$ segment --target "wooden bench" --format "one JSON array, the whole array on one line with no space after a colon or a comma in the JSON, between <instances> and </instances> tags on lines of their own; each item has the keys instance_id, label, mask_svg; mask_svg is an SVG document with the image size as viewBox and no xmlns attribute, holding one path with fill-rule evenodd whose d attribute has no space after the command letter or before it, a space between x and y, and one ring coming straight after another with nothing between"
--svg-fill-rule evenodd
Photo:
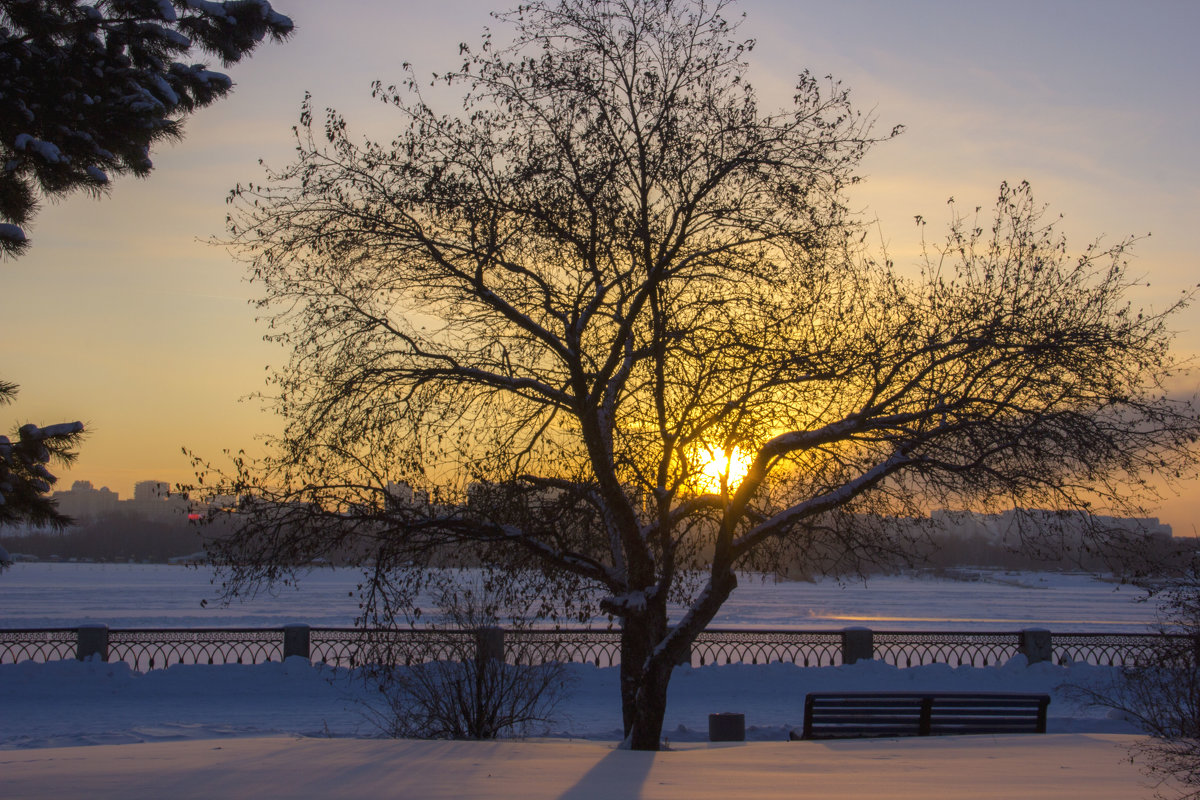
<instances>
[{"instance_id":1,"label":"wooden bench","mask_svg":"<svg viewBox=\"0 0 1200 800\"><path fill-rule=\"evenodd\" d=\"M800 735L792 732L792 739L813 739L1014 733L1045 733L1049 696L1044 694L967 693L950 692L866 692L862 693L815 693L806 695L803 730Z\"/></svg>"}]
</instances>

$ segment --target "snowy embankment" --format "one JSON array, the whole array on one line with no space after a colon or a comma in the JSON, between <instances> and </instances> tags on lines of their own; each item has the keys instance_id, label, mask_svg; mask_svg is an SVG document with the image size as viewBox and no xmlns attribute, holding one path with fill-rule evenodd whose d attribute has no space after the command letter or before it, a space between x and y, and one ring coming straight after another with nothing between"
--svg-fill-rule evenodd
<instances>
[{"instance_id":1,"label":"snowy embankment","mask_svg":"<svg viewBox=\"0 0 1200 800\"><path fill-rule=\"evenodd\" d=\"M979 668L938 665L900 669L872 661L841 667L803 668L788 664L680 667L671 685L665 732L673 752L643 753L615 750L620 724L616 669L572 664L573 687L557 720L536 739L493 742L435 742L357 738L375 736L368 704L372 693L351 671L315 667L300 659L257 665L180 665L141 674L120 663L61 661L0 666L0 779L5 797L173 798L354 797L486 798L513 800L639 797L643 800L700 800L861 797L918 800L937 798L1126 800L1145 795L1142 776L1128 758L1127 746L1137 740L1128 723L1071 701L1065 684L1098 686L1114 677L1112 668L1026 663L1022 655L1002 667ZM788 730L801 724L804 694L811 691L873 689L1050 692L1049 734L819 742L786 742ZM746 713L748 744L706 744L707 715L715 710Z\"/></svg>"},{"instance_id":2,"label":"snowy embankment","mask_svg":"<svg viewBox=\"0 0 1200 800\"><path fill-rule=\"evenodd\" d=\"M0 749L31 748L278 735L313 737L370 737L378 734L371 720L373 693L352 671L314 666L299 658L285 662L254 665L178 665L141 674L120 663L61 661L0 666ZM981 668L934 665L901 669L873 661L838 667L804 668L789 664L710 666L678 669L671 683L664 735L672 742L699 742L707 739L707 717L712 712L744 712L749 740L786 740L789 730L802 724L804 694L815 691L918 690L1050 692L1049 727L1050 733L1134 733L1129 723L1072 701L1067 685L1100 686L1114 677L1113 669L1086 665L1062 667L1047 663L1028 666L1020 655L1002 667ZM572 685L552 725L529 732L535 736L617 741L620 737L618 669L571 663Z\"/></svg>"},{"instance_id":3,"label":"snowy embankment","mask_svg":"<svg viewBox=\"0 0 1200 800\"><path fill-rule=\"evenodd\" d=\"M170 798L389 798L521 800L682 800L871 798L881 800L1065 800L1129 800L1152 795L1124 750L1136 737L1095 734L1059 734L923 738L821 742L764 742L741 745L682 745L672 752L649 753L614 750L612 745L589 742L432 742L270 738L1 752L0 769L5 797Z\"/></svg>"}]
</instances>

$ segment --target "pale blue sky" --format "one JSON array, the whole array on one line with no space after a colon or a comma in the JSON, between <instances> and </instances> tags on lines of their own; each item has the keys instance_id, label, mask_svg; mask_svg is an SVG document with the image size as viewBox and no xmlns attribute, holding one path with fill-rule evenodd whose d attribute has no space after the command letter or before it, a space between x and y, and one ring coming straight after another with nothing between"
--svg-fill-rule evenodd
<instances>
[{"instance_id":1,"label":"pale blue sky","mask_svg":"<svg viewBox=\"0 0 1200 800\"><path fill-rule=\"evenodd\" d=\"M290 131L306 89L318 105L344 110L353 128L386 137L394 115L368 98L371 80L399 81L402 61L411 61L420 75L456 64L458 41L476 42L494 4L485 0L402 3L379 0L278 0L273 4L299 26L292 42L267 47L230 72L238 86L232 96L192 118L185 141L153 153L156 169L147 181L118 180L111 197L98 203L81 196L46 207L31 228L31 255L0 265L8 334L0 345L0 375L23 386L19 403L0 413L0 423L85 419L91 431L77 466L62 480L89 479L128 495L137 479L185 480L191 476L181 445L216 456L222 448L252 447L254 433L272 429L272 418L239 398L261 388L265 367L284 356L263 343L239 264L201 240L222 231L225 193L237 182L258 179L257 158L283 164L291 152ZM786 104L793 76L803 68L837 77L850 87L859 108L874 113L881 131L903 122L907 133L873 151L864 164L865 182L852 198L867 216L880 219L879 235L898 264L913 260L919 240L912 216L924 215L934 236L948 217L945 199L954 195L964 207L991 204L1001 180L1031 180L1038 198L1060 214L1076 250L1098 235L1111 239L1153 232L1135 251L1134 271L1152 283L1136 300L1161 307L1200 278L1200 93L1199 4L1192 2L871 2L865 0L813 3L745 0L743 33L758 40L750 76L767 108ZM1177 319L1181 352L1200 353L1200 309L1190 309ZM1167 503L1161 514L1181 533L1192 531L1197 505L1189 497Z\"/></svg>"}]
</instances>

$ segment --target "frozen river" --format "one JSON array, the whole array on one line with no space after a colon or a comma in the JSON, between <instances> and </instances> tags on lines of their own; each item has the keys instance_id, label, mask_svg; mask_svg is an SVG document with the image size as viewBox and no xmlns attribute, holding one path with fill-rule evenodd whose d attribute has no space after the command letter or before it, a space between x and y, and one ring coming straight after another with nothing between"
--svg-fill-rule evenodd
<instances>
[{"instance_id":1,"label":"frozen river","mask_svg":"<svg viewBox=\"0 0 1200 800\"><path fill-rule=\"evenodd\" d=\"M1100 581L1084 575L987 572L977 581L908 577L878 577L865 582L774 582L747 575L711 627L833 629L861 625L879 630L1006 631L1042 626L1058 632L1126 631L1143 633L1155 619L1155 607L1135 588ZM299 589L283 589L224 607L218 601L210 570L161 565L20 563L0 575L0 628L72 627L84 623L104 623L114 628L159 627L269 627L297 621L314 626L350 626L358 612L355 590L361 573L350 569L320 569L303 578Z\"/></svg>"}]
</instances>

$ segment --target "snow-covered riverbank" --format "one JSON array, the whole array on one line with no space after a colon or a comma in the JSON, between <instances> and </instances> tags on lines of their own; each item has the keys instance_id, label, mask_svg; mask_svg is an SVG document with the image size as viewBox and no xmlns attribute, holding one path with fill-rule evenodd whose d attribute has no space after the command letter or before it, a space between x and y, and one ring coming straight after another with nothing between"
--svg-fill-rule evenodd
<instances>
[{"instance_id":1,"label":"snow-covered riverbank","mask_svg":"<svg viewBox=\"0 0 1200 800\"><path fill-rule=\"evenodd\" d=\"M1142 592L1075 574L981 572L977 581L891 576L873 578L866 582L779 582L747 575L711 627L833 629L857 625L883 630L1014 630L1034 626L1060 631L1111 631L1144 632L1154 619L1154 605L1140 601ZM299 621L315 626L347 626L359 612L354 592L361 575L353 569L319 569L302 578L299 590L286 588L225 607L216 602L219 592L210 570L160 565L21 563L0 575L0 628L72 627L84 623L103 623L115 628L154 627L268 627Z\"/></svg>"}]
</instances>

